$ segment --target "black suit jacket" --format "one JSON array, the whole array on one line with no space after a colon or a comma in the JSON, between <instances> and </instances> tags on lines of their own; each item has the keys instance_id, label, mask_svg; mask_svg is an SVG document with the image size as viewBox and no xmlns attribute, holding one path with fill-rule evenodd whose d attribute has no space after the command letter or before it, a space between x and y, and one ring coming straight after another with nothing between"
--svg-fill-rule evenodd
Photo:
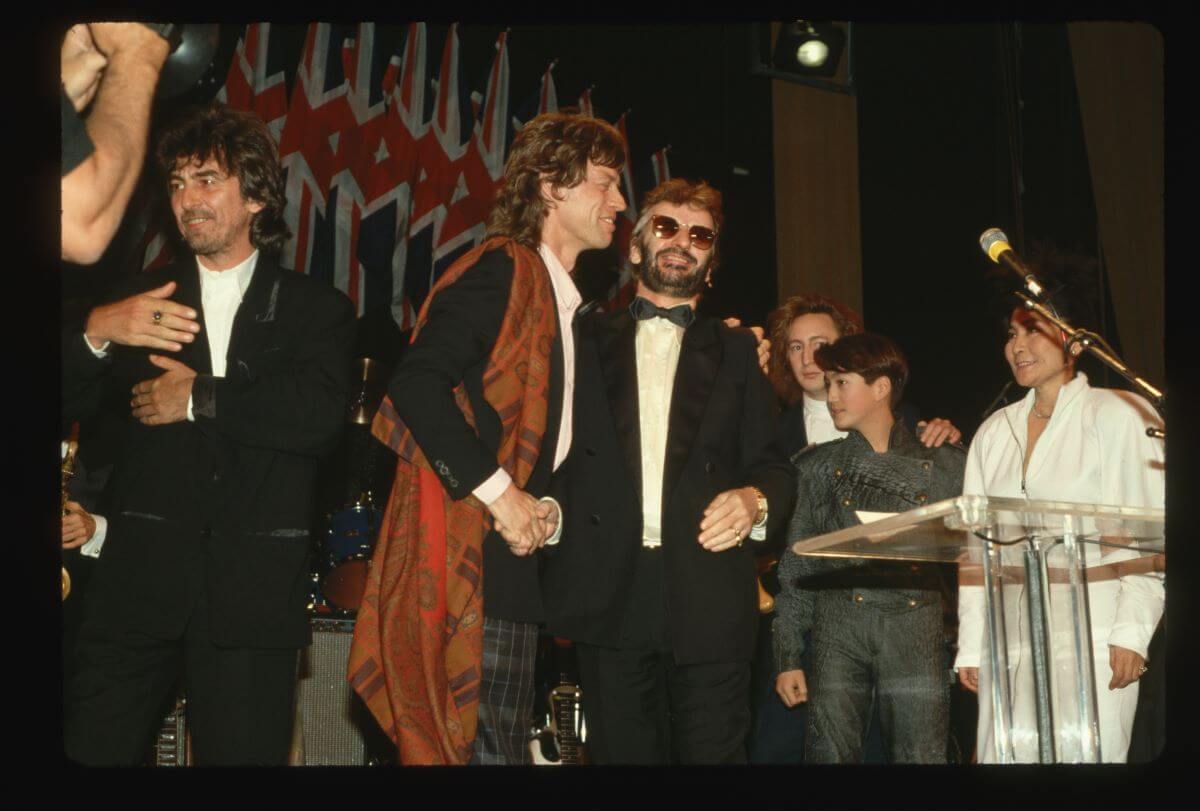
<instances>
[{"instance_id":1,"label":"black suit jacket","mask_svg":"<svg viewBox=\"0 0 1200 811\"><path fill-rule=\"evenodd\" d=\"M501 250L486 252L476 265L433 298L427 320L397 366L387 389L391 401L453 499L466 498L498 468L497 458L502 426L497 412L484 398L482 377L501 328L514 273L512 260ZM485 616L516 621L539 622L544 618L538 588L537 556L513 556L499 534L491 530L483 539L483 588ZM563 354L560 323L552 349L547 425L536 465L524 489L536 498L548 490L562 409ZM453 390L462 381L477 422L473 431L454 402Z\"/></svg>"},{"instance_id":2,"label":"black suit jacket","mask_svg":"<svg viewBox=\"0 0 1200 811\"><path fill-rule=\"evenodd\" d=\"M108 359L95 359L80 340L65 350L67 391L75 396L66 406L80 414L107 405L123 411L123 432L109 487L109 535L91 583L88 612L99 620L169 639L181 633L203 589L207 598L212 639L219 646L298 647L311 638L305 609L307 560L313 515L312 498L318 459L335 445L345 420L355 312L343 293L280 267L261 254L232 326L225 378L213 378L196 264L193 258L136 277L113 297L120 298L174 281L178 286L173 299L197 309L202 328L195 341L172 355L198 373L192 392L195 420L156 426L144 426L129 414L130 387L163 372L148 361L149 349L114 346Z\"/></svg>"},{"instance_id":3,"label":"black suit jacket","mask_svg":"<svg viewBox=\"0 0 1200 811\"><path fill-rule=\"evenodd\" d=\"M702 511L719 492L750 485L760 488L769 501L768 535L786 525L796 496L792 468L773 446L773 393L758 366L754 339L750 331L730 329L716 319L699 319L685 331L671 398L663 487L663 547L670 637L677 663L749 660L754 649L757 609L753 542L717 554L703 549L697 541ZM581 321L577 346L575 418L571 453L552 489L565 511L562 543L544 551L543 593L549 631L582 642L616 648L629 600L629 589L642 540L641 456L634 318L624 310L614 314L593 316Z\"/></svg>"}]
</instances>

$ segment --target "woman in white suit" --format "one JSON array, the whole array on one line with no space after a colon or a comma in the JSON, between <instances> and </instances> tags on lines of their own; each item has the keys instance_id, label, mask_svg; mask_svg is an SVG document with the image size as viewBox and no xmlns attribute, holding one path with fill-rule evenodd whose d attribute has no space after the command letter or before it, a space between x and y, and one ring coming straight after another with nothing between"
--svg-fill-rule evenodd
<instances>
[{"instance_id":1,"label":"woman in white suit","mask_svg":"<svg viewBox=\"0 0 1200 811\"><path fill-rule=\"evenodd\" d=\"M963 493L1093 504L1160 508L1164 507L1165 472L1162 441L1146 436L1146 429L1163 425L1148 401L1129 392L1091 387L1065 349L1065 335L1047 319L1020 306L1011 313L1004 353L1016 382L1029 390L1025 398L994 413L980 428L968 451ZM1102 566L1088 572L1088 589L1102 761L1125 762L1137 702L1138 680L1149 666L1145 661L1149 642L1164 608L1163 576L1148 558L1122 566ZM998 758L992 734L991 675L985 655L986 618L982 586L959 583L959 651L955 663L961 683L979 696L978 761L995 763ZM1027 723L1012 738L1017 761L1038 760L1036 728ZM1019 685L1013 697L1014 715L1023 707L1031 712L1032 700ZM1054 299L1062 316L1076 325L1067 296L1061 292Z\"/></svg>"}]
</instances>

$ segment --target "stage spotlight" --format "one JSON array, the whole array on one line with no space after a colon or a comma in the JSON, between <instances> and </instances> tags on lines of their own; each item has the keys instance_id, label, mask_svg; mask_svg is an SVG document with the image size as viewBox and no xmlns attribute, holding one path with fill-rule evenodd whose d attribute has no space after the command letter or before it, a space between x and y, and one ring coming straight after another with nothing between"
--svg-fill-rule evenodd
<instances>
[{"instance_id":1,"label":"stage spotlight","mask_svg":"<svg viewBox=\"0 0 1200 811\"><path fill-rule=\"evenodd\" d=\"M832 23L817 23L801 20L781 25L774 52L773 67L777 70L786 71L802 75L831 77L836 73L846 39L845 31Z\"/></svg>"}]
</instances>

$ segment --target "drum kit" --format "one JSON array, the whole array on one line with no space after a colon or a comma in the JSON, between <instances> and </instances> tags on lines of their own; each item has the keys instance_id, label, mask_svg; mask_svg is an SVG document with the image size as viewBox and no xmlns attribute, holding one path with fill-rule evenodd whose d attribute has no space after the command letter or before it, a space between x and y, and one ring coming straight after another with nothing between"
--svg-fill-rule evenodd
<instances>
[{"instance_id":1,"label":"drum kit","mask_svg":"<svg viewBox=\"0 0 1200 811\"><path fill-rule=\"evenodd\" d=\"M387 494L385 489L376 489L374 457L378 452L374 442L362 443L349 442L349 475L361 488L351 501L327 513L324 518L325 531L318 536L310 577L309 612L317 616L349 618L355 615L362 601L370 561L381 523L383 502L377 502L375 493ZM359 357L355 362L356 386L347 411L350 433L367 431L386 390L387 370L377 361Z\"/></svg>"}]
</instances>

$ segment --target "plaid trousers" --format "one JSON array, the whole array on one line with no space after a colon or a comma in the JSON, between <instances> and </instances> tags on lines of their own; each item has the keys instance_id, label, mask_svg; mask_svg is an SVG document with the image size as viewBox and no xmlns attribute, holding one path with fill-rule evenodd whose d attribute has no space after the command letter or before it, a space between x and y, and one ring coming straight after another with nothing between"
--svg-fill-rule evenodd
<instances>
[{"instance_id":1,"label":"plaid trousers","mask_svg":"<svg viewBox=\"0 0 1200 811\"><path fill-rule=\"evenodd\" d=\"M485 616L478 721L471 765L532 765L529 744L533 722L534 676L538 634L538 624L490 618Z\"/></svg>"}]
</instances>

